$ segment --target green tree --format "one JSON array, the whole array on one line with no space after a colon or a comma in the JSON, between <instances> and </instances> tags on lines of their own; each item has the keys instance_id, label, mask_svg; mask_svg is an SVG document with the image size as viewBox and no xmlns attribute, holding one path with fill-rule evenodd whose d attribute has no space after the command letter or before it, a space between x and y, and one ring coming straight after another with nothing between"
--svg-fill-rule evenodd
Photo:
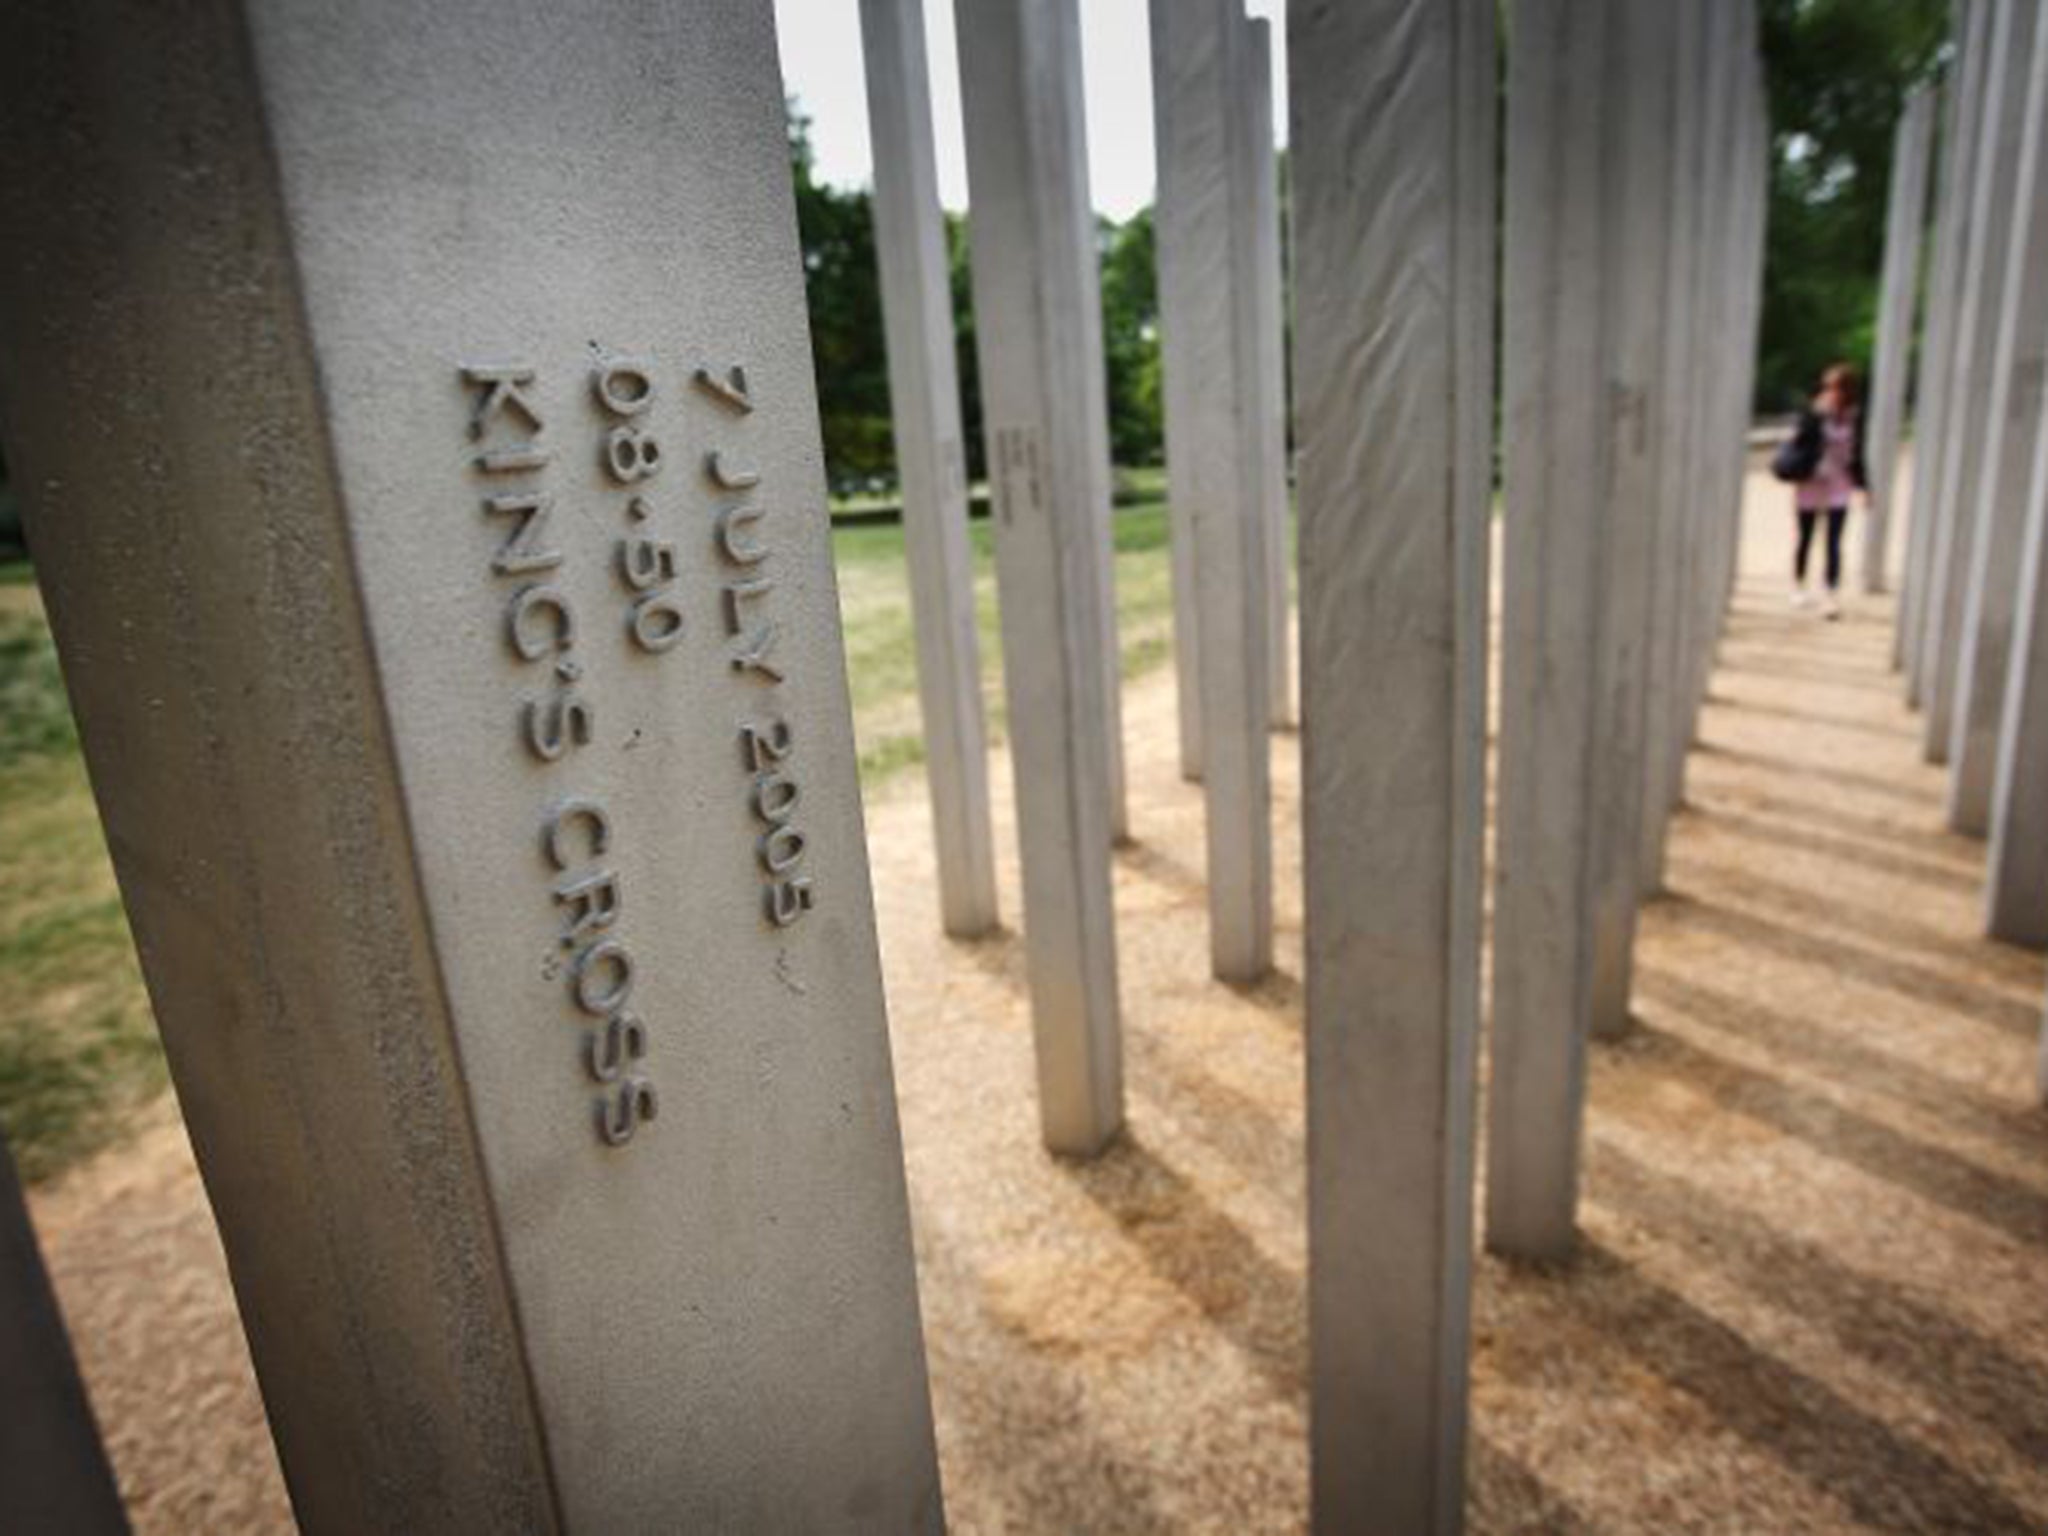
<instances>
[{"instance_id":1,"label":"green tree","mask_svg":"<svg viewBox=\"0 0 2048 1536\"><path fill-rule=\"evenodd\" d=\"M972 481L986 478L985 449L975 321L972 298L970 233L965 217L949 212L944 215L948 247L950 289L954 323L957 371L960 386L962 423L968 476Z\"/></svg>"},{"instance_id":2,"label":"green tree","mask_svg":"<svg viewBox=\"0 0 2048 1536\"><path fill-rule=\"evenodd\" d=\"M871 193L827 186L816 179L808 118L793 99L789 104L789 139L828 482L837 493L895 480L894 452ZM1152 214L1149 207L1121 225L1100 221L1098 230L1112 455L1121 464L1156 463L1162 448ZM969 260L969 221L950 212L945 217L964 437L970 477L984 475L981 401Z\"/></svg>"},{"instance_id":3,"label":"green tree","mask_svg":"<svg viewBox=\"0 0 2048 1536\"><path fill-rule=\"evenodd\" d=\"M1908 89L1932 75L1944 59L1951 18L1947 0L1762 0L1761 25L1773 130L1766 265L1756 399L1759 409L1783 410L1803 401L1821 367L1840 358L1867 369L1874 346L1874 319L1883 244L1893 133Z\"/></svg>"},{"instance_id":4,"label":"green tree","mask_svg":"<svg viewBox=\"0 0 2048 1536\"><path fill-rule=\"evenodd\" d=\"M1105 361L1108 379L1109 421L1113 460L1120 465L1156 464L1161 457L1163 442L1155 235L1152 209L1148 206L1120 225L1107 220L1098 220Z\"/></svg>"},{"instance_id":5,"label":"green tree","mask_svg":"<svg viewBox=\"0 0 2048 1536\"><path fill-rule=\"evenodd\" d=\"M833 490L843 492L894 476L893 439L870 194L864 191L844 191L817 182L809 135L810 121L792 100L787 118L826 468Z\"/></svg>"}]
</instances>

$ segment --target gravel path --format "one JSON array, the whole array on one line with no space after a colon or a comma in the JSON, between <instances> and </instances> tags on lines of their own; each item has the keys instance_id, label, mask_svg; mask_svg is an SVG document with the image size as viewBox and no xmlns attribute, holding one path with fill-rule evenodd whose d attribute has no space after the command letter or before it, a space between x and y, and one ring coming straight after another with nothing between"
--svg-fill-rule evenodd
<instances>
[{"instance_id":1,"label":"gravel path","mask_svg":"<svg viewBox=\"0 0 2048 1536\"><path fill-rule=\"evenodd\" d=\"M2048 1524L2048 1123L2029 1103L2044 978L2040 959L1978 938L1979 845L1942 832L1940 772L1924 765L1888 665L1888 608L1863 598L1835 625L1784 605L1786 523L1775 489L1758 482L1738 602L1673 842L1670 895L1645 911L1634 1034L1594 1053L1581 1257L1555 1270L1478 1266L1471 1523L1476 1530L2035 1529ZM870 826L948 1511L956 1531L1296 1531L1306 1522L1297 744L1275 740L1281 972L1260 988L1236 991L1206 980L1200 796L1173 776L1170 672L1132 688L1126 708L1137 845L1117 857L1130 1128L1124 1143L1092 1166L1055 1162L1038 1150L1021 949L1013 934L965 947L939 937L925 806L913 774L871 808ZM133 1142L35 1196L33 1204L118 1470L142 1533L290 1528L207 1213L182 1132L168 1109ZM1011 849L1006 763L998 764L999 847ZM1017 914L1015 861L1004 853L1006 914Z\"/></svg>"}]
</instances>

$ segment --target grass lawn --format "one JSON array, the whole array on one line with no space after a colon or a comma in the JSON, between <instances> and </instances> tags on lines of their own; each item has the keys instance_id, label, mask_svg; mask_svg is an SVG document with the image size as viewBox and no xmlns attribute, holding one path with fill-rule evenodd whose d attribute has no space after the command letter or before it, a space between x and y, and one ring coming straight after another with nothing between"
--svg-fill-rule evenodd
<instances>
[{"instance_id":1,"label":"grass lawn","mask_svg":"<svg viewBox=\"0 0 2048 1536\"><path fill-rule=\"evenodd\" d=\"M121 1135L134 1112L164 1089L167 1074L77 744L37 589L26 563L0 564L0 1122L26 1180L39 1181ZM834 531L863 786L872 790L923 759L907 581L899 525L837 527ZM1154 480L1137 483L1156 497L1120 508L1115 519L1116 567L1124 672L1129 677L1164 662L1170 653L1171 600L1166 513ZM980 520L970 526L990 728L1000 736L1003 718L991 526Z\"/></svg>"},{"instance_id":2,"label":"grass lawn","mask_svg":"<svg viewBox=\"0 0 2048 1536\"><path fill-rule=\"evenodd\" d=\"M872 790L898 770L923 761L907 574L899 526L836 528L834 538L863 786ZM1124 674L1130 678L1167 660L1171 643L1171 587L1167 545L1167 511L1163 502L1151 501L1120 508L1115 517L1116 579ZM1001 654L991 524L981 519L970 524L985 696L992 735L1000 741L1004 717L1000 670Z\"/></svg>"},{"instance_id":3,"label":"grass lawn","mask_svg":"<svg viewBox=\"0 0 2048 1536\"><path fill-rule=\"evenodd\" d=\"M23 565L0 568L0 1120L25 1178L35 1182L119 1135L130 1113L164 1087L166 1072L66 704L39 596Z\"/></svg>"}]
</instances>

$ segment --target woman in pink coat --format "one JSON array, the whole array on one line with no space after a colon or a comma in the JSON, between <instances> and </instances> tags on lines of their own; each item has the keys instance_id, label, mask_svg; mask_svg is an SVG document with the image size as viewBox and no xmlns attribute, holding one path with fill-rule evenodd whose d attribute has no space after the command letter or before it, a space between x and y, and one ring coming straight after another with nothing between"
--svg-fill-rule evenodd
<instances>
[{"instance_id":1,"label":"woman in pink coat","mask_svg":"<svg viewBox=\"0 0 2048 1536\"><path fill-rule=\"evenodd\" d=\"M1853 495L1867 490L1859 381L1853 368L1839 363L1828 368L1808 409L1802 413L1797 431L1780 458L1779 475L1794 482L1798 533L1794 559L1793 603L1801 608L1809 605L1806 578L1813 540L1824 518L1826 531L1825 587L1821 608L1828 619L1839 618L1838 594L1841 576L1843 532Z\"/></svg>"}]
</instances>

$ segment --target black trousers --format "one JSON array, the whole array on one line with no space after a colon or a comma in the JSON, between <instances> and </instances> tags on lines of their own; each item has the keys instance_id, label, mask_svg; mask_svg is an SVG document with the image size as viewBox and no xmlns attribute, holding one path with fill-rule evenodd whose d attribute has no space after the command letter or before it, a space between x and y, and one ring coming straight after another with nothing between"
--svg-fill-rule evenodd
<instances>
[{"instance_id":1,"label":"black trousers","mask_svg":"<svg viewBox=\"0 0 2048 1536\"><path fill-rule=\"evenodd\" d=\"M1826 585L1830 591L1840 588L1843 534L1848 510L1846 506L1827 508ZM1795 578L1802 584L1805 580L1810 551L1820 514L1817 510L1797 509L1798 535L1794 564Z\"/></svg>"}]
</instances>

